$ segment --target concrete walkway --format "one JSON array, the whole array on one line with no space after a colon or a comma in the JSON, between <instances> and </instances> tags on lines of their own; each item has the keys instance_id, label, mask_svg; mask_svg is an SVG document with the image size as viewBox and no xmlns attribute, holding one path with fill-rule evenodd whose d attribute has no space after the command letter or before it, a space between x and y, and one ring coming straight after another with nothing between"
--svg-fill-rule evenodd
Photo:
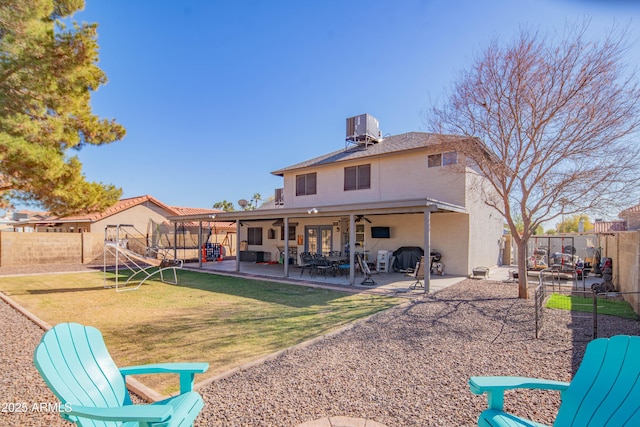
<instances>
[{"instance_id":1,"label":"concrete walkway","mask_svg":"<svg viewBox=\"0 0 640 427\"><path fill-rule=\"evenodd\" d=\"M371 277L375 283L374 285L361 285L364 277L360 274L356 275L354 285L349 284L348 277L327 275L323 276L317 275L312 278L306 270L301 275L301 269L292 265L288 277L284 277L283 266L279 264L262 264L250 262L241 262L240 272L236 272L236 260L225 260L220 262L207 262L200 267L198 263L187 263L184 267L188 269L213 273L264 279L280 282L314 286L321 286L338 287L346 291L361 292L365 291L402 296L415 297L425 294L423 287L410 288L417 281L404 273L395 272L383 273L373 273ZM439 291L465 279L467 277L448 275L442 276L432 275L430 282L430 293ZM506 271L499 273L506 278L508 273Z\"/></svg>"}]
</instances>

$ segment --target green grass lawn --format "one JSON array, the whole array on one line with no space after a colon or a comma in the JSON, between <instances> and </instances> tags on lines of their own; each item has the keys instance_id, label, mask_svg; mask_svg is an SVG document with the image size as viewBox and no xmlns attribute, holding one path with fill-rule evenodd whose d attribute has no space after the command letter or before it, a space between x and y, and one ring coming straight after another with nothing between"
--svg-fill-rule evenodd
<instances>
[{"instance_id":1,"label":"green grass lawn","mask_svg":"<svg viewBox=\"0 0 640 427\"><path fill-rule=\"evenodd\" d=\"M75 322L94 326L101 330L111 354L119 366L172 361L207 361L211 366L207 373L196 377L197 382L262 356L326 333L359 318L365 317L404 302L400 299L368 294L354 294L265 281L215 275L181 270L178 274L178 285L165 284L159 281L147 281L136 291L118 292L113 289L104 289L103 273L64 274L0 278L0 290L40 318L52 325L64 322ZM177 390L177 378L169 376L147 376L138 378L145 384L164 394ZM112 285L115 275L107 274L107 282Z\"/></svg>"},{"instance_id":2,"label":"green grass lawn","mask_svg":"<svg viewBox=\"0 0 640 427\"><path fill-rule=\"evenodd\" d=\"M545 307L549 308L569 310L583 312L593 312L593 297L584 297L564 295L554 293L550 297ZM602 314L632 319L637 319L637 316L628 302L625 301L611 300L603 298L598 298L597 303L597 310L598 314Z\"/></svg>"}]
</instances>

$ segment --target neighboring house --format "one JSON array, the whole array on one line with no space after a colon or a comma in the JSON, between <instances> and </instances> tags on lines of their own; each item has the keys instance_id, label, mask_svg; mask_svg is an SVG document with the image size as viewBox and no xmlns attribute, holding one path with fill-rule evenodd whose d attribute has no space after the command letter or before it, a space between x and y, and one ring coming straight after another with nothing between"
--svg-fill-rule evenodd
<instances>
[{"instance_id":1,"label":"neighboring house","mask_svg":"<svg viewBox=\"0 0 640 427\"><path fill-rule=\"evenodd\" d=\"M640 230L640 204L639 204L623 210L617 215L621 220L605 221L596 220L594 223L594 233L608 233L622 231L631 231Z\"/></svg>"},{"instance_id":2,"label":"neighboring house","mask_svg":"<svg viewBox=\"0 0 640 427\"><path fill-rule=\"evenodd\" d=\"M103 233L107 225L130 224L142 233L146 233L150 220L156 223L166 222L168 216L181 214L178 210L163 203L148 194L144 196L121 199L113 206L102 212L82 215L74 215L63 217L49 217L42 221L30 221L35 227L37 232L86 232Z\"/></svg>"},{"instance_id":3,"label":"neighboring house","mask_svg":"<svg viewBox=\"0 0 640 427\"><path fill-rule=\"evenodd\" d=\"M26 213L22 212L21 221L13 221L17 231L32 231L27 233L1 232L0 237L0 265L28 265L40 263L93 263L105 261L105 240L123 239L133 251L146 256L149 248L157 249L163 256L186 260L201 259L202 256L209 256L208 250L214 249L202 245L207 242L223 244L225 254L233 254L237 247L235 237L236 225L228 222L208 221L200 223L170 223L167 218L171 216L186 214L215 215L219 210L169 206L148 195L120 200L113 206L103 212L84 215L77 215L62 217L53 217L40 213L32 213L29 220Z\"/></svg>"},{"instance_id":4,"label":"neighboring house","mask_svg":"<svg viewBox=\"0 0 640 427\"><path fill-rule=\"evenodd\" d=\"M640 204L626 209L619 213L618 217L622 219L626 224L626 230L640 230Z\"/></svg>"},{"instance_id":5,"label":"neighboring house","mask_svg":"<svg viewBox=\"0 0 640 427\"><path fill-rule=\"evenodd\" d=\"M4 231L16 231L27 232L34 231L33 222L42 221L51 216L48 214L50 213L38 211L22 210L13 211L7 212L4 218L0 219L0 229Z\"/></svg>"},{"instance_id":6,"label":"neighboring house","mask_svg":"<svg viewBox=\"0 0 640 427\"><path fill-rule=\"evenodd\" d=\"M169 206L149 195L122 199L113 206L102 212L83 215L75 215L63 217L34 216L30 219L19 223L22 228L30 228L38 232L55 232L76 233L80 232L103 233L108 225L131 225L139 235L149 237L150 244L167 247L176 245L179 249L195 249L197 254L199 245L198 236L198 224L194 223L188 224L183 222L178 229L177 224L170 224L167 218L171 216L190 214L209 215L219 212L215 209L209 209ZM227 222L208 222L203 223L203 239L201 243L208 241L221 243L225 242L227 246L227 252L231 253L236 246L235 241L235 224ZM131 233L132 229L127 229L126 233ZM179 236L175 240L174 235Z\"/></svg>"},{"instance_id":7,"label":"neighboring house","mask_svg":"<svg viewBox=\"0 0 640 427\"><path fill-rule=\"evenodd\" d=\"M596 220L594 223L594 227L592 231L594 233L607 233L621 231L627 231L627 225L626 221L622 220L616 221L600 221Z\"/></svg>"},{"instance_id":8,"label":"neighboring house","mask_svg":"<svg viewBox=\"0 0 640 427\"><path fill-rule=\"evenodd\" d=\"M216 218L236 221L241 248L249 256L238 255L237 260L276 260L283 251L296 261L300 252L328 253L332 251L344 251L345 247L367 254L370 262L374 262L379 251L394 251L401 247L416 246L441 252L447 274L468 275L475 266L494 266L498 263L500 241L503 231L503 218L481 200L480 194L487 191L486 182L464 164L464 158L451 149L451 141L464 141L465 137L414 132L381 138L375 119L367 115L347 119L347 141L345 147L322 156L276 170L272 174L283 177L283 188L275 190L274 208L239 212L225 212L218 214ZM207 220L204 216L188 215L170 218L175 221L190 221ZM285 262L285 277L289 271ZM366 123L365 129L357 122Z\"/></svg>"}]
</instances>

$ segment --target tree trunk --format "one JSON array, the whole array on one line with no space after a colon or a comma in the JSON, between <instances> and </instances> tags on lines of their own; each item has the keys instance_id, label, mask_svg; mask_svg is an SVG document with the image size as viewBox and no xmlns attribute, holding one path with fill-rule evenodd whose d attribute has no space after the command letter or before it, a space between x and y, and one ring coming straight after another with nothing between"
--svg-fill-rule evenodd
<instances>
[{"instance_id":1,"label":"tree trunk","mask_svg":"<svg viewBox=\"0 0 640 427\"><path fill-rule=\"evenodd\" d=\"M517 243L517 253L518 275L518 298L528 299L527 267L527 240L523 239L518 239Z\"/></svg>"}]
</instances>

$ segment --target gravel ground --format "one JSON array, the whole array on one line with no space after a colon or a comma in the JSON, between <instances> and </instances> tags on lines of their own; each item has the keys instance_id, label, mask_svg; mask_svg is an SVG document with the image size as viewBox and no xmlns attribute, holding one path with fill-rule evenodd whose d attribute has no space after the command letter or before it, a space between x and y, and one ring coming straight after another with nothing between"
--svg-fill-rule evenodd
<instances>
[{"instance_id":1,"label":"gravel ground","mask_svg":"<svg viewBox=\"0 0 640 427\"><path fill-rule=\"evenodd\" d=\"M558 310L547 310L541 339L536 340L533 322L533 301L516 299L516 285L499 282L466 280L428 297L376 315L350 329L309 346L289 352L280 358L249 369L203 388L201 392L205 400L205 408L196 422L196 426L295 426L303 422L331 416L342 416L368 418L389 426L473 426L480 411L486 408L486 397L471 394L466 383L471 375L513 375L541 377L569 381L581 359L591 334L591 317ZM30 410L24 413L0 412L0 426L67 426L56 414L32 411L33 403L56 402L33 367L30 357L43 332L4 303L0 301L0 322L4 327L0 339L0 405L25 402ZM512 391L507 393L505 409L551 425L559 403L558 392ZM599 336L622 334L640 335L640 322L601 315L598 326Z\"/></svg>"}]
</instances>

